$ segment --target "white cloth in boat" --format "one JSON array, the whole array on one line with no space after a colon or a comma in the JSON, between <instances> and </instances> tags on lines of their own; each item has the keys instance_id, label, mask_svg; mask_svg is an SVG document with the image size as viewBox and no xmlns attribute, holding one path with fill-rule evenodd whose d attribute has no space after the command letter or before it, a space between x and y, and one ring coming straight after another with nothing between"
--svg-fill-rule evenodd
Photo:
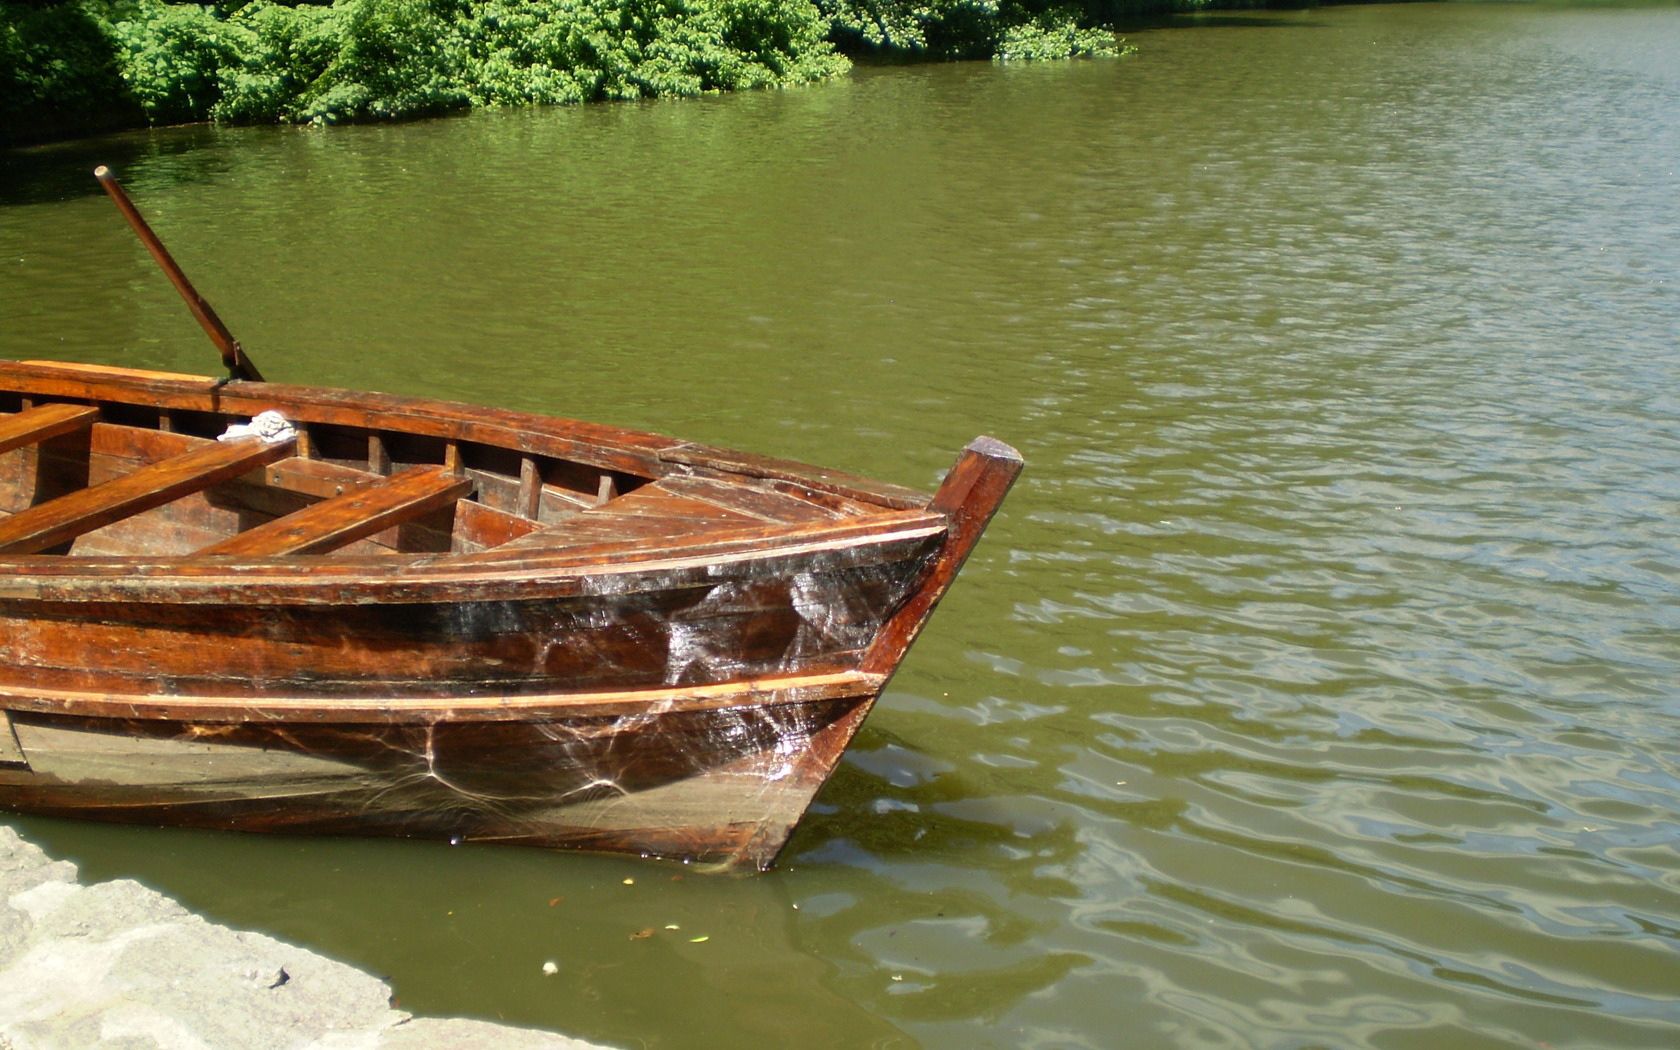
<instances>
[{"instance_id":1,"label":"white cloth in boat","mask_svg":"<svg viewBox=\"0 0 1680 1050\"><path fill-rule=\"evenodd\" d=\"M254 436L261 438L265 443L273 443L293 439L296 434L295 428L279 412L272 410L265 410L254 417L249 424L232 424L218 437L218 441L229 441L239 438Z\"/></svg>"}]
</instances>

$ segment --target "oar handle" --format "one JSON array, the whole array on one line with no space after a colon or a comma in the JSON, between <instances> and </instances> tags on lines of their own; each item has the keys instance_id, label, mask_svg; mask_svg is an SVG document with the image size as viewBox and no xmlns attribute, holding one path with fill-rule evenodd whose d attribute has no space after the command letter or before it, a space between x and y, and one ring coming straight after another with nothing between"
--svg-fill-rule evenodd
<instances>
[{"instance_id":1,"label":"oar handle","mask_svg":"<svg viewBox=\"0 0 1680 1050\"><path fill-rule=\"evenodd\" d=\"M261 375L216 313L200 295L126 194L108 167L102 165L93 170L95 176L184 300L193 315L218 349L231 379L262 381Z\"/></svg>"}]
</instances>

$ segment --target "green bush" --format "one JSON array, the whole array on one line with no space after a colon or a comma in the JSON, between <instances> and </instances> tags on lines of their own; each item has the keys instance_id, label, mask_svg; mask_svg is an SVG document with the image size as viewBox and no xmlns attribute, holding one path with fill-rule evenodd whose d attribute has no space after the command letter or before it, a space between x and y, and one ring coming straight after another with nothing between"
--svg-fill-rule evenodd
<instances>
[{"instance_id":1,"label":"green bush","mask_svg":"<svg viewBox=\"0 0 1680 1050\"><path fill-rule=\"evenodd\" d=\"M1098 27L1116 11L1203 0L333 0L222 0L206 5L146 0L0 0L0 144L117 126L211 119L227 122L331 122L428 114L466 107L634 98L792 85L831 76L848 67L833 41L861 48L886 48L943 58L1046 58L1117 53L1113 36Z\"/></svg>"},{"instance_id":2,"label":"green bush","mask_svg":"<svg viewBox=\"0 0 1680 1050\"><path fill-rule=\"evenodd\" d=\"M132 3L112 4L109 34L123 81L151 124L178 123L204 119L221 96L219 77L221 69L238 61L238 40L212 8L164 3L160 0L136 0ZM94 5L83 5L93 14Z\"/></svg>"},{"instance_id":3,"label":"green bush","mask_svg":"<svg viewBox=\"0 0 1680 1050\"><path fill-rule=\"evenodd\" d=\"M454 3L449 0L340 0L339 49L320 76L303 90L294 109L287 114L293 119L328 121L374 117L381 118L435 113L465 106L469 101L451 42Z\"/></svg>"},{"instance_id":4,"label":"green bush","mask_svg":"<svg viewBox=\"0 0 1680 1050\"><path fill-rule=\"evenodd\" d=\"M833 38L852 48L888 51L942 59L998 58L1008 60L1047 59L1120 54L1121 49L1112 32L1103 28L1117 18L1147 8L1199 6L1202 0L1089 0L1082 6L1061 0L816 0L831 23Z\"/></svg>"},{"instance_id":5,"label":"green bush","mask_svg":"<svg viewBox=\"0 0 1680 1050\"><path fill-rule=\"evenodd\" d=\"M1097 27L1081 28L1071 16L1052 13L1027 22L1008 26L994 44L994 60L1011 61L1057 59L1075 57L1113 57L1127 51L1112 31Z\"/></svg>"},{"instance_id":6,"label":"green bush","mask_svg":"<svg viewBox=\"0 0 1680 1050\"><path fill-rule=\"evenodd\" d=\"M91 17L77 3L39 4L0 0L0 143L130 125L142 121L142 114L122 80L108 26Z\"/></svg>"},{"instance_id":7,"label":"green bush","mask_svg":"<svg viewBox=\"0 0 1680 1050\"><path fill-rule=\"evenodd\" d=\"M241 41L241 60L220 70L221 99L211 108L210 115L216 120L233 123L263 123L304 120L301 101L322 78L342 48L342 13L337 7L285 6L259 0L240 6L228 24Z\"/></svg>"},{"instance_id":8,"label":"green bush","mask_svg":"<svg viewBox=\"0 0 1680 1050\"><path fill-rule=\"evenodd\" d=\"M620 99L775 86L804 82L835 74L847 66L825 41L826 26L808 0L494 0L473 4L460 26L459 39L464 51L465 85L474 105Z\"/></svg>"}]
</instances>

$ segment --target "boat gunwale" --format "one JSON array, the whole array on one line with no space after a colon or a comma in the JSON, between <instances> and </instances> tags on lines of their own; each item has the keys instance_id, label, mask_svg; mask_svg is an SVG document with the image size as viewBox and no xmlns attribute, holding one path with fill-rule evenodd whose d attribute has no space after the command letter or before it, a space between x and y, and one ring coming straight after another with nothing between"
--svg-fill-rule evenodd
<instances>
[{"instance_id":1,"label":"boat gunwale","mask_svg":"<svg viewBox=\"0 0 1680 1050\"><path fill-rule=\"evenodd\" d=\"M51 361L0 361L0 390L24 399L52 398L248 418L265 409L278 409L296 423L427 437L635 474L655 484L664 477L706 476L799 485L876 510L826 522L699 523L679 535L615 538L491 547L481 551L267 556L21 554L0 555L0 599L88 600L95 591L117 600L215 601L230 588L257 602L342 601L346 585L366 600L425 602L441 587L517 583L522 591L637 589L627 578L710 566L721 570L747 560L812 556L877 544L884 549L934 536L946 529L946 516L927 509L930 496L809 466L592 423L434 399L267 383L227 383L205 377ZM539 526L533 537L565 519Z\"/></svg>"},{"instance_id":2,"label":"boat gunwale","mask_svg":"<svg viewBox=\"0 0 1680 1050\"><path fill-rule=\"evenodd\" d=\"M230 558L68 558L50 555L0 557L0 601L143 602L181 604L298 604L486 602L633 593L713 584L734 574L759 575L820 571L825 565L854 566L915 557L921 547L946 535L945 522L936 515L905 515L904 527L884 531L875 523L844 523L817 533L801 533L802 542L768 543L753 529L733 541L685 551L680 547L639 551L622 547L594 547L555 552L550 560L510 555L505 561L462 563L456 558L433 556L424 564L377 556L350 557L306 556L245 562Z\"/></svg>"},{"instance_id":3,"label":"boat gunwale","mask_svg":"<svg viewBox=\"0 0 1680 1050\"><path fill-rule=\"evenodd\" d=\"M326 387L260 382L228 382L210 377L154 372L65 362L0 360L0 391L19 395L117 402L148 408L193 411L250 417L266 409L291 409L301 414L290 421L396 432L466 442L655 478L700 470L802 484L816 490L888 509L907 510L926 507L930 493L796 461L764 456L601 423L457 401Z\"/></svg>"}]
</instances>

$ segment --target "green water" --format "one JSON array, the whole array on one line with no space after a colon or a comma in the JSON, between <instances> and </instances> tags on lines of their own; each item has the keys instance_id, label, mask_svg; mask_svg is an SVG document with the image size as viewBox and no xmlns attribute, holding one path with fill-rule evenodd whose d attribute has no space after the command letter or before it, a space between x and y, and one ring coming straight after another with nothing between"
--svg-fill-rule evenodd
<instances>
[{"instance_id":1,"label":"green water","mask_svg":"<svg viewBox=\"0 0 1680 1050\"><path fill-rule=\"evenodd\" d=\"M593 418L930 486L965 441L985 431L1021 446L1030 469L773 875L728 881L648 863L436 844L244 837L9 819L92 877L136 876L218 919L297 941L388 976L403 1008L546 1027L630 1047L1669 1047L1680 1037L1680 11L1404 5L1209 19L1134 34L1136 59L1041 66L944 65L867 70L813 89L668 103L493 114L391 127L158 131L0 159L0 353L208 371L216 357L85 172L109 161L270 378L452 397Z\"/></svg>"}]
</instances>

